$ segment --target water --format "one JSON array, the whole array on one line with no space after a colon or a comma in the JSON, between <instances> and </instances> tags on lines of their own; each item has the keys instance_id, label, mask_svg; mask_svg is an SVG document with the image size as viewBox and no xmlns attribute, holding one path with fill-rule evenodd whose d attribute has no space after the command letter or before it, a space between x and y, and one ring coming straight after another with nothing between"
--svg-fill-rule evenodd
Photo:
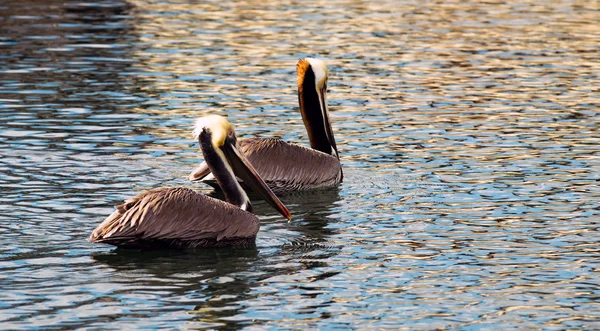
<instances>
[{"instance_id":1,"label":"water","mask_svg":"<svg viewBox=\"0 0 600 331\"><path fill-rule=\"evenodd\" d=\"M7 0L0 3L0 191L0 319L3 329L116 328L190 329L207 328L337 329L360 328L498 330L600 328L599 277L600 168L600 87L600 8L595 1L529 1L512 4L500 2L364 2L354 1L300 2L168 2L164 0L120 2L26 1ZM295 94L295 62L308 54L325 58L330 70L329 96L332 119L346 180L336 189L284 197L295 219L289 224L263 202L255 202L262 224L255 248L139 253L86 243L86 236L123 200L151 187L184 185L209 193L209 187L187 183L185 177L201 158L191 135L193 119L206 114L227 114L241 136L269 136L306 143Z\"/></svg>"}]
</instances>

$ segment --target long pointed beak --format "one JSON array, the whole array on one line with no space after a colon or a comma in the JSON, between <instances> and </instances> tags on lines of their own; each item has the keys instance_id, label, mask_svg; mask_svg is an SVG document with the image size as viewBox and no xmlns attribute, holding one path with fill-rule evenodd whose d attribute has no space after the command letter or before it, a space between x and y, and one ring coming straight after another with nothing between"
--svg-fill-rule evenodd
<instances>
[{"instance_id":1,"label":"long pointed beak","mask_svg":"<svg viewBox=\"0 0 600 331\"><path fill-rule=\"evenodd\" d=\"M331 124L329 118L327 106L327 97L326 99L327 91L327 87L325 84L321 89L321 95L320 99L321 105L321 109L324 119L324 123L326 130L327 137L331 146L335 152L336 156L339 160L339 156Z\"/></svg>"},{"instance_id":2,"label":"long pointed beak","mask_svg":"<svg viewBox=\"0 0 600 331\"><path fill-rule=\"evenodd\" d=\"M273 207L289 220L291 219L291 213L287 208L271 190L257 173L256 171L247 159L230 141L226 141L222 148L233 170L235 175L242 179L246 185L247 185Z\"/></svg>"},{"instance_id":3,"label":"long pointed beak","mask_svg":"<svg viewBox=\"0 0 600 331\"><path fill-rule=\"evenodd\" d=\"M211 173L211 171L208 166L207 162L202 162L197 168L192 171L188 177L188 180L192 182L196 182L200 181L205 177Z\"/></svg>"}]
</instances>

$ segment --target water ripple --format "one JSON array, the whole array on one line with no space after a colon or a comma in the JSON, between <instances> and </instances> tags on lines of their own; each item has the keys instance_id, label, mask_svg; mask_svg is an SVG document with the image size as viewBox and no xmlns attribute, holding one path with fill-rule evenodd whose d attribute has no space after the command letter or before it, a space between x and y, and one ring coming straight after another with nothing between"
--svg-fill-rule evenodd
<instances>
[{"instance_id":1,"label":"water ripple","mask_svg":"<svg viewBox=\"0 0 600 331\"><path fill-rule=\"evenodd\" d=\"M371 3L341 1L290 3L216 2L121 1L24 3L10 0L0 4L0 101L0 189L0 321L5 329L123 328L340 329L600 329L598 299L600 192L599 186L600 100L598 9L593 3L533 2L507 3L386 1ZM229 116L240 136L271 136L304 143L307 139L298 111L294 66L298 58L310 55L325 58L330 70L329 97L331 116L344 168L345 181L336 189L297 194L283 198L294 216L292 223L281 219L266 203L257 200L254 207L262 222L256 248L139 253L86 243L90 231L124 199L152 187L185 185L209 194L209 187L189 184L184 178L201 157L190 133L194 118L215 112Z\"/></svg>"}]
</instances>

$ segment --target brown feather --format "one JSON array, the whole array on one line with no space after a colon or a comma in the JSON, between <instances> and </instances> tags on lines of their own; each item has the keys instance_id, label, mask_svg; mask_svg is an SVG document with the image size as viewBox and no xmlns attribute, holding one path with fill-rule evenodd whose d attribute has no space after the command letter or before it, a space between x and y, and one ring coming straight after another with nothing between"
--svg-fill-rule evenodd
<instances>
[{"instance_id":1,"label":"brown feather","mask_svg":"<svg viewBox=\"0 0 600 331\"><path fill-rule=\"evenodd\" d=\"M240 149L248 159L259 175L274 193L281 194L302 190L306 190L330 187L334 186L341 182L342 176L341 164L335 156L327 154L295 144L285 142L279 139L271 138L247 138L238 140ZM213 179L203 181L215 188L219 188L217 181ZM206 167L205 161L196 169Z\"/></svg>"},{"instance_id":2,"label":"brown feather","mask_svg":"<svg viewBox=\"0 0 600 331\"><path fill-rule=\"evenodd\" d=\"M339 183L341 179L341 166L339 161L336 157L311 149L277 139L269 138L263 139L257 138L239 139L239 147L260 175L275 193L280 193L298 190L313 189L333 186Z\"/></svg>"},{"instance_id":3,"label":"brown feather","mask_svg":"<svg viewBox=\"0 0 600 331\"><path fill-rule=\"evenodd\" d=\"M118 246L141 248L154 248L173 247L180 248L233 246L238 245L245 245L253 243L259 228L259 221L256 216L228 203L209 197L186 188L159 188L146 191L118 206L116 210L92 232L88 241L106 243Z\"/></svg>"}]
</instances>

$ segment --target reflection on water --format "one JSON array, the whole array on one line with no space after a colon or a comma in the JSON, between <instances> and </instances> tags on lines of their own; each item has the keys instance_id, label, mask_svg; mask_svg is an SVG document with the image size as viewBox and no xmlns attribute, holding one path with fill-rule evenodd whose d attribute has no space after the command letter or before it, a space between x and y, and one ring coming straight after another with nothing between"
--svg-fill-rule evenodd
<instances>
[{"instance_id":1,"label":"reflection on water","mask_svg":"<svg viewBox=\"0 0 600 331\"><path fill-rule=\"evenodd\" d=\"M138 1L13 1L0 2L0 112L0 188L0 318L3 328L183 328L264 326L274 328L351 328L437 329L456 328L501 329L599 329L597 236L600 210L599 105L599 8L595 2L469 2L341 1L293 3ZM210 194L210 188L186 182L185 177L200 160L198 146L191 140L192 119L212 112L229 116L240 137L271 136L305 144L307 140L298 110L295 88L295 62L308 54L325 58L330 68L330 110L346 178L338 188L284 197L295 219L289 223L263 202L253 199L262 224L255 248L142 253L86 243L88 233L124 199L151 187L185 185Z\"/></svg>"},{"instance_id":2,"label":"reflection on water","mask_svg":"<svg viewBox=\"0 0 600 331\"><path fill-rule=\"evenodd\" d=\"M153 290L168 291L170 297L168 301L172 305L196 305L193 309L189 309L188 314L197 314L202 322L211 325L219 325L219 319L234 315L236 310L227 307L234 305L236 301L243 300L250 295L251 286L256 280L256 276L243 273L259 261L257 248L231 249L220 249L199 250L192 252L167 251L161 252L146 252L130 251L118 249L114 251L94 254L93 259L109 268L119 276L109 280L110 282L135 281L137 286L147 292L150 297ZM150 310L132 315L124 314L123 317L150 317L154 314Z\"/></svg>"}]
</instances>

